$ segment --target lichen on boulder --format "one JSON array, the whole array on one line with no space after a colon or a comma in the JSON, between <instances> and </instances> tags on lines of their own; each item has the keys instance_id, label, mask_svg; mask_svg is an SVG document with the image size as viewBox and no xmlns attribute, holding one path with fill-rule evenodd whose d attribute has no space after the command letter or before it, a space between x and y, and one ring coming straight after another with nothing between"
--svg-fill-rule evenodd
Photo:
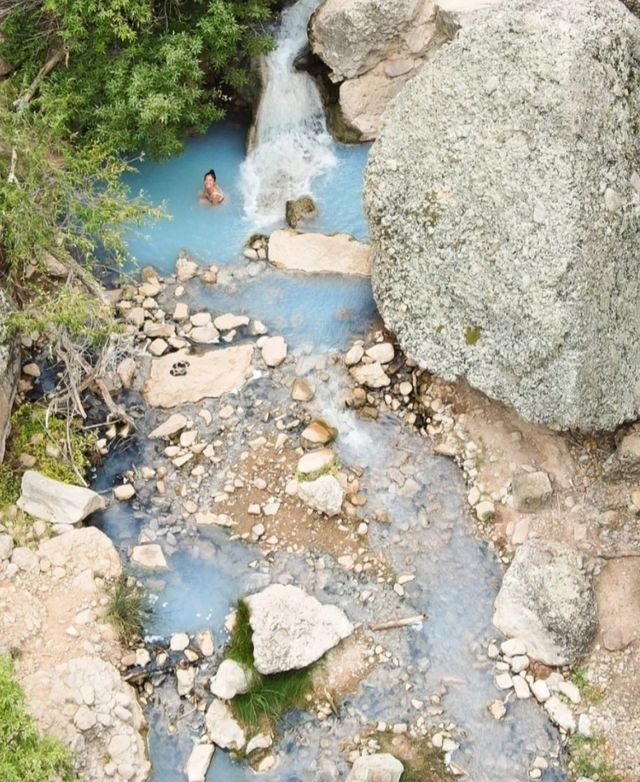
<instances>
[{"instance_id":1,"label":"lichen on boulder","mask_svg":"<svg viewBox=\"0 0 640 782\"><path fill-rule=\"evenodd\" d=\"M636 129L640 112L640 22L617 0L540 0L510 0L489 11L434 56L388 107L380 136L371 149L365 184L365 204L370 226L374 293L382 316L407 353L446 381L464 377L471 385L514 407L526 419L559 428L612 429L640 411L640 283L638 247L640 240L640 137Z\"/></svg>"}]
</instances>

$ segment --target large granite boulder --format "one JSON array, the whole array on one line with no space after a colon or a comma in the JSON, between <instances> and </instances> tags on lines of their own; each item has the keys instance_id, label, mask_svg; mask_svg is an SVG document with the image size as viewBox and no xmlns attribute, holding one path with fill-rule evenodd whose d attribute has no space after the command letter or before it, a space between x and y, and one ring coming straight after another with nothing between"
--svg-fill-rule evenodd
<instances>
[{"instance_id":1,"label":"large granite boulder","mask_svg":"<svg viewBox=\"0 0 640 782\"><path fill-rule=\"evenodd\" d=\"M525 543L519 548L506 574L495 602L494 625L507 636L519 639L525 644L528 656L549 665L571 665L586 654L595 637L598 628L596 599L591 576L585 570L582 555L570 546L552 541L533 540Z\"/></svg>"},{"instance_id":2,"label":"large granite boulder","mask_svg":"<svg viewBox=\"0 0 640 782\"><path fill-rule=\"evenodd\" d=\"M476 388L515 407L527 419L561 428L611 429L640 411L640 187L638 118L640 114L640 22L617 0L539 0L506 0L459 33L453 42L440 50L387 108L383 129L371 152L366 176L365 197L373 255L373 291L387 326L395 332L402 347L423 366L447 380L464 377Z\"/></svg>"},{"instance_id":3,"label":"large granite boulder","mask_svg":"<svg viewBox=\"0 0 640 782\"><path fill-rule=\"evenodd\" d=\"M402 763L393 756L386 753L357 757L345 782L399 782L404 771L404 767Z\"/></svg>"},{"instance_id":4,"label":"large granite boulder","mask_svg":"<svg viewBox=\"0 0 640 782\"><path fill-rule=\"evenodd\" d=\"M318 660L328 651L353 632L353 628L344 612L337 605L323 604L296 586L274 584L261 591L246 598L250 611L250 621L254 651L254 663L257 671L265 675L303 668Z\"/></svg>"}]
</instances>

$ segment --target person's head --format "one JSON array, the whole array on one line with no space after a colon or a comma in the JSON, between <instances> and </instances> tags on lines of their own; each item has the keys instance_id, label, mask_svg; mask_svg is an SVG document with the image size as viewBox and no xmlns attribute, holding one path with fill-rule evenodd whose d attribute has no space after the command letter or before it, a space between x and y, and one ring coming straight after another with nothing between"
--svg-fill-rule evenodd
<instances>
[{"instance_id":1,"label":"person's head","mask_svg":"<svg viewBox=\"0 0 640 782\"><path fill-rule=\"evenodd\" d=\"M204 185L206 189L211 188L216 182L216 175L214 170L211 169L205 173L204 178Z\"/></svg>"}]
</instances>

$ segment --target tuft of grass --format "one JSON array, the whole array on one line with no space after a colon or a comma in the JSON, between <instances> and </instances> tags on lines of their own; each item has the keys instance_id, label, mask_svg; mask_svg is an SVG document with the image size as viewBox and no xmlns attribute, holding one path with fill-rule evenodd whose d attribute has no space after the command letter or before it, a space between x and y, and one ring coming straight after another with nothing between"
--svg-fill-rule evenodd
<instances>
[{"instance_id":1,"label":"tuft of grass","mask_svg":"<svg viewBox=\"0 0 640 782\"><path fill-rule=\"evenodd\" d=\"M144 604L144 597L135 579L123 573L107 588L108 600L103 616L114 627L121 643L125 645L131 645L141 637L143 629L143 621L146 611Z\"/></svg>"},{"instance_id":2,"label":"tuft of grass","mask_svg":"<svg viewBox=\"0 0 640 782\"><path fill-rule=\"evenodd\" d=\"M27 713L24 693L15 680L13 663L8 657L0 657L0 779L5 782L78 782L70 753L60 742L49 737L40 737L34 719Z\"/></svg>"},{"instance_id":3,"label":"tuft of grass","mask_svg":"<svg viewBox=\"0 0 640 782\"><path fill-rule=\"evenodd\" d=\"M51 416L47 419L47 408L37 404L25 403L13 412L11 419L11 427L4 461L0 468L0 507L4 507L16 501L20 494L20 484L22 476L26 469L20 462L20 456L25 453L35 458L34 469L48 477L67 483L76 485L80 484L78 473L83 476L91 465L89 454L95 450L97 435L95 431L84 431L78 419L68 422L62 418Z\"/></svg>"},{"instance_id":4,"label":"tuft of grass","mask_svg":"<svg viewBox=\"0 0 640 782\"><path fill-rule=\"evenodd\" d=\"M587 675L587 668L584 666L580 666L573 671L570 679L576 686L579 690L583 700L590 704L595 705L601 703L604 699L605 693L603 688L590 682Z\"/></svg>"},{"instance_id":5,"label":"tuft of grass","mask_svg":"<svg viewBox=\"0 0 640 782\"><path fill-rule=\"evenodd\" d=\"M264 676L255 669L254 652L250 622L250 609L245 600L239 600L236 609L236 617L229 646L226 651L225 658L234 660L248 672L251 689L245 694L236 696L231 702L231 708L236 718L247 727L254 729L260 727L273 730L278 721L286 712L305 705L307 694L312 690L312 674L315 664L302 669Z\"/></svg>"},{"instance_id":6,"label":"tuft of grass","mask_svg":"<svg viewBox=\"0 0 640 782\"><path fill-rule=\"evenodd\" d=\"M569 748L569 771L571 780L578 780L581 776L600 782L623 782L622 777L618 775L611 766L606 753L606 743L602 737L587 738L579 735L575 735L570 739Z\"/></svg>"},{"instance_id":7,"label":"tuft of grass","mask_svg":"<svg viewBox=\"0 0 640 782\"><path fill-rule=\"evenodd\" d=\"M469 326L464 329L464 335L466 344L470 346L474 346L479 340L481 336L482 332L481 327L477 326Z\"/></svg>"}]
</instances>

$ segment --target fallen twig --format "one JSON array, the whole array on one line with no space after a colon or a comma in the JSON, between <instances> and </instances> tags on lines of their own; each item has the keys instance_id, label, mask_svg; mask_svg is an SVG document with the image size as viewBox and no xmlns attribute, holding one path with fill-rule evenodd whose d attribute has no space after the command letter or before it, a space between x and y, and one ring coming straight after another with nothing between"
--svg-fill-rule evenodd
<instances>
[{"instance_id":1,"label":"fallen twig","mask_svg":"<svg viewBox=\"0 0 640 782\"><path fill-rule=\"evenodd\" d=\"M373 631L380 631L405 627L420 624L426 619L426 614L420 614L412 616L369 625L369 629Z\"/></svg>"}]
</instances>

